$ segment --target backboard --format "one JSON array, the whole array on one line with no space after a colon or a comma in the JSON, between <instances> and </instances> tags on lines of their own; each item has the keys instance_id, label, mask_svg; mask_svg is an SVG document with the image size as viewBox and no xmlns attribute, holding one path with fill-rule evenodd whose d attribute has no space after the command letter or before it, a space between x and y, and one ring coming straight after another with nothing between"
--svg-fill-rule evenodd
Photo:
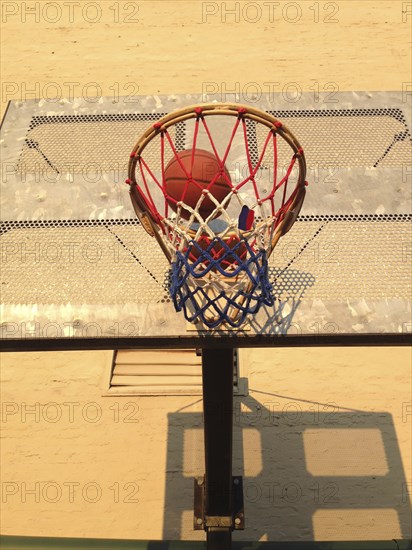
<instances>
[{"instance_id":1,"label":"backboard","mask_svg":"<svg viewBox=\"0 0 412 550\"><path fill-rule=\"evenodd\" d=\"M2 344L4 349L180 347L236 346L406 343L412 330L410 296L411 242L411 109L402 94L385 92L361 93L337 93L333 99L305 94L295 103L277 93L248 103L273 114L290 128L305 149L309 186L301 214L289 233L282 238L269 260L269 274L276 300L274 308L265 307L241 329L199 331L174 310L169 294L169 265L156 241L146 233L135 216L125 183L129 153L140 135L160 117L181 106L223 99L211 96L141 96L133 104L108 98L95 103L79 100L56 103L31 101L9 104L2 126L1 234ZM183 122L172 135L177 148L186 148L188 131ZM246 99L228 95L224 100L246 104ZM250 132L251 147L260 137Z\"/></svg>"}]
</instances>

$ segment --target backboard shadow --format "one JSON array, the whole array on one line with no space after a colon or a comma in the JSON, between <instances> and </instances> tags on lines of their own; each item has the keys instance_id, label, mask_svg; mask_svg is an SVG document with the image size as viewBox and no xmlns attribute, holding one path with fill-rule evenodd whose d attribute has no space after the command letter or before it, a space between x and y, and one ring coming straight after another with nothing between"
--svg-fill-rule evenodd
<instances>
[{"instance_id":1,"label":"backboard shadow","mask_svg":"<svg viewBox=\"0 0 412 550\"><path fill-rule=\"evenodd\" d=\"M296 398L256 393L259 397L235 397L233 475L243 475L246 531L234 533L234 540L305 541L316 540L350 540L406 538L411 536L410 505L407 482L403 468L392 415L387 412L371 412L341 409L335 404L310 403ZM169 414L167 459L163 533L163 539L203 540L204 533L192 531L193 515L193 477L204 473L202 415L198 413L180 412ZM342 516L355 520L347 537L348 525L339 533Z\"/></svg>"}]
</instances>

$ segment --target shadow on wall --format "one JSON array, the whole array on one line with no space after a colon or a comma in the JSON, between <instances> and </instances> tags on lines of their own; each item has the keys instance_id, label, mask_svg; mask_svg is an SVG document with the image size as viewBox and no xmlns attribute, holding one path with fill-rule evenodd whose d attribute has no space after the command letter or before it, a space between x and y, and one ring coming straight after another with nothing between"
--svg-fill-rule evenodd
<instances>
[{"instance_id":1,"label":"shadow on wall","mask_svg":"<svg viewBox=\"0 0 412 550\"><path fill-rule=\"evenodd\" d=\"M234 410L233 475L243 475L246 530L234 533L234 540L256 541L263 537L270 541L351 540L368 540L406 538L411 537L410 500L392 416L385 412L366 412L340 408L336 405L308 402L251 390L255 394L259 394L259 401L253 397L235 397ZM163 539L187 539L188 532L182 533L183 517L193 517L193 477L204 474L202 414L182 412L169 413L167 463Z\"/></svg>"}]
</instances>

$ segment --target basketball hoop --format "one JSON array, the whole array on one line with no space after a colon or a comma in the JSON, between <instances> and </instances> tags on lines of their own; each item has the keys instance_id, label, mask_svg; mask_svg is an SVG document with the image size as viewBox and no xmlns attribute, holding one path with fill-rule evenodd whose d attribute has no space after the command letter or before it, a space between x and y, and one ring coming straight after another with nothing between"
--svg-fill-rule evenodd
<instances>
[{"instance_id":1,"label":"basketball hoop","mask_svg":"<svg viewBox=\"0 0 412 550\"><path fill-rule=\"evenodd\" d=\"M240 327L248 316L257 313L263 304L270 306L275 303L268 277L268 260L280 237L290 230L299 213L305 196L306 163L302 148L291 132L274 117L258 109L234 104L212 103L180 109L162 118L148 129L139 140L131 153L127 180L134 209L145 230L156 239L171 264L171 295L176 311L183 311L188 321L216 328L223 326Z\"/></svg>"}]
</instances>

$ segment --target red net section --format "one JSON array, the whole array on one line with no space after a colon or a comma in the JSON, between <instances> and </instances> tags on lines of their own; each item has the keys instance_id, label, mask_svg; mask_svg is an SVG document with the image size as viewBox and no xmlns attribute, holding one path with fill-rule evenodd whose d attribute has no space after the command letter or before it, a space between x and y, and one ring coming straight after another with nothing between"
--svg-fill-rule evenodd
<instances>
[{"instance_id":1,"label":"red net section","mask_svg":"<svg viewBox=\"0 0 412 550\"><path fill-rule=\"evenodd\" d=\"M187 244L188 231L191 238L207 246L216 235L233 242L237 238L247 238L252 247L267 248L277 226L291 206L298 190L298 172L295 161L302 150L294 151L291 145L280 133L283 125L277 121L270 127L250 118L245 108L240 108L236 116L229 117L224 115L205 116L201 107L194 109L194 117L185 122L187 137L184 149L177 146L170 131L173 125L166 126L160 122L153 125L156 135L138 156L134 176L139 191L153 219L159 224L166 239L176 250ZM152 168L149 159L155 157L160 158L160 172ZM259 148L256 138L256 126L259 126Z\"/></svg>"}]
</instances>

